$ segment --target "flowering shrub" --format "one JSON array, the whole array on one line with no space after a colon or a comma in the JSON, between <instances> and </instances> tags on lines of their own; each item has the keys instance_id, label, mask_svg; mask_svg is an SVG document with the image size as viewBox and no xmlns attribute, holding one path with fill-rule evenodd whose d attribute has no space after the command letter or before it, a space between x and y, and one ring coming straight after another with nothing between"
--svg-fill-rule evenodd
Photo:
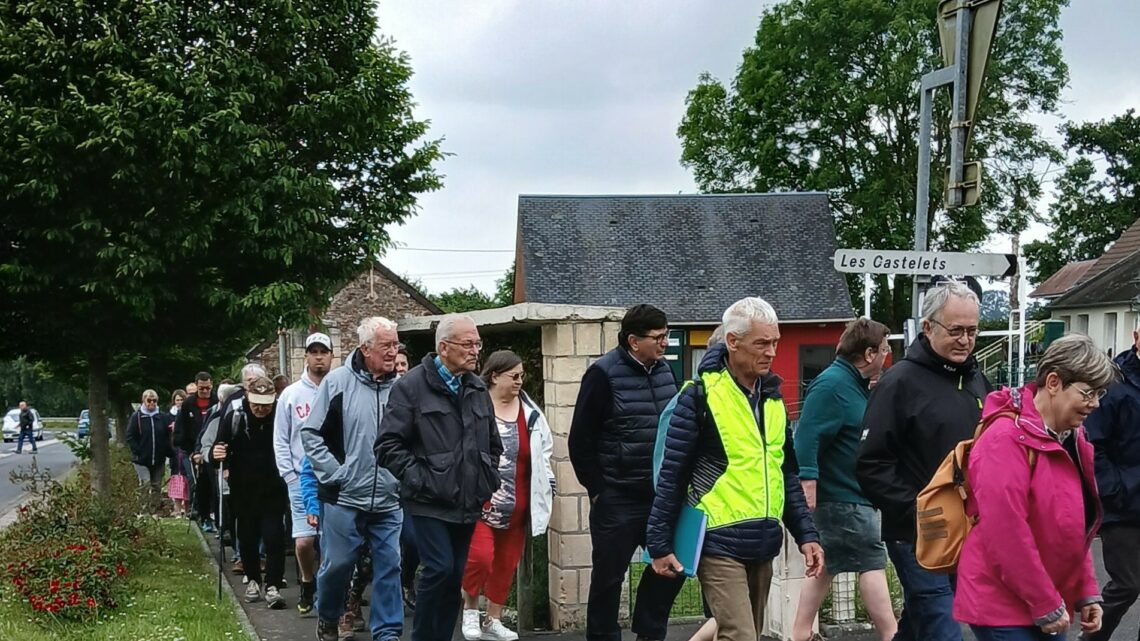
<instances>
[{"instance_id":1,"label":"flowering shrub","mask_svg":"<svg viewBox=\"0 0 1140 641\"><path fill-rule=\"evenodd\" d=\"M161 547L162 537L153 518L139 516L142 502L133 468L120 456L114 456L112 470L112 495L110 501L98 500L90 489L89 470L85 467L69 482L59 483L40 473L33 463L31 471L11 474L13 482L25 482L33 497L19 509L18 519L0 535L0 557L10 562L3 568L3 587L12 591L18 600L28 605L35 616L74 620L93 620L103 611L116 608L123 599L130 567L144 555L152 553Z\"/></svg>"}]
</instances>

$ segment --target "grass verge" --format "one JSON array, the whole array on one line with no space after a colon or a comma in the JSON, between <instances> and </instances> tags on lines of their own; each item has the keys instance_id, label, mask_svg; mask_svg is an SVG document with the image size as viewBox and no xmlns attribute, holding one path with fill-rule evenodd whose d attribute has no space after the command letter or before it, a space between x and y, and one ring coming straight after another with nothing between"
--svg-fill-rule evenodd
<instances>
[{"instance_id":1,"label":"grass verge","mask_svg":"<svg viewBox=\"0 0 1140 641\"><path fill-rule=\"evenodd\" d=\"M217 600L216 575L203 555L195 534L187 529L184 521L163 520L161 528L170 545L161 555L151 555L131 574L130 595L115 613L94 622L51 622L41 625L30 619L27 607L8 599L0 600L0 639L27 641L189 641L197 640L238 641L246 638L230 600Z\"/></svg>"}]
</instances>

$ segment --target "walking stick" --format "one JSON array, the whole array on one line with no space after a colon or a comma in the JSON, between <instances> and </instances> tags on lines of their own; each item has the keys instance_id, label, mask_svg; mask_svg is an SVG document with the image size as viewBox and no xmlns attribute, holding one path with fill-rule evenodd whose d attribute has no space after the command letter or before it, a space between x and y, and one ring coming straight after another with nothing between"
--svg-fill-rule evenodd
<instances>
[{"instance_id":1,"label":"walking stick","mask_svg":"<svg viewBox=\"0 0 1140 641\"><path fill-rule=\"evenodd\" d=\"M218 461L218 481L217 486L219 494L218 511L218 518L219 532L222 532L225 524L224 515L224 495L222 495L222 489L224 462L225 459ZM220 601L222 597L222 577L226 561L224 536L219 536L218 541L221 560L218 567L217 597Z\"/></svg>"},{"instance_id":2,"label":"walking stick","mask_svg":"<svg viewBox=\"0 0 1140 641\"><path fill-rule=\"evenodd\" d=\"M197 477L192 459L183 452L180 456L183 462L183 469L189 481L190 489L187 511L188 516L187 525L187 532L190 532L194 519L189 517L195 510L196 499L198 488Z\"/></svg>"}]
</instances>

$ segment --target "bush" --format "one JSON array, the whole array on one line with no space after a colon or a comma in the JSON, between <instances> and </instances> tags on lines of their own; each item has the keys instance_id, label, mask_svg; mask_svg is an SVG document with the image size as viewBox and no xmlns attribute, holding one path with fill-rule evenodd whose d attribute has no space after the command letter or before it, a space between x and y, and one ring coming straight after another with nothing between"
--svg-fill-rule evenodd
<instances>
[{"instance_id":1,"label":"bush","mask_svg":"<svg viewBox=\"0 0 1140 641\"><path fill-rule=\"evenodd\" d=\"M90 466L82 465L77 475L62 484L39 471L34 462L29 470L11 472L12 483L23 483L33 497L19 509L17 521L0 535L0 556L11 561L4 570L4 587L14 593L16 599L30 607L33 617L75 620L92 620L104 611L115 609L123 600L129 568L161 547L163 537L154 519L138 516L144 504L133 468L122 452L115 448L112 458L112 494L110 500L99 500L90 491Z\"/></svg>"}]
</instances>

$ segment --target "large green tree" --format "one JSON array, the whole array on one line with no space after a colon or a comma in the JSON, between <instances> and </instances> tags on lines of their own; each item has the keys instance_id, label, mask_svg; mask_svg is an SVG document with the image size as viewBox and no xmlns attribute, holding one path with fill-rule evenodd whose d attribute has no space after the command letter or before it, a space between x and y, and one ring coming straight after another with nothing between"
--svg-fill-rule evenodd
<instances>
[{"instance_id":1,"label":"large green tree","mask_svg":"<svg viewBox=\"0 0 1140 641\"><path fill-rule=\"evenodd\" d=\"M1140 218L1140 119L1133 108L1123 114L1103 121L1066 125L1063 129L1066 147L1072 157L1056 181L1056 201L1051 205L1047 221L1052 230L1046 239L1026 244L1025 253L1033 269L1034 282L1043 281L1069 262L1097 258L1125 230Z\"/></svg>"},{"instance_id":2,"label":"large green tree","mask_svg":"<svg viewBox=\"0 0 1140 641\"><path fill-rule=\"evenodd\" d=\"M234 354L280 324L301 324L306 310L321 305L336 285L347 280L388 243L385 227L412 214L417 194L439 186L432 164L440 155L437 142L424 140L427 123L413 118L409 62L389 41L376 38L375 2L188 0L121 1L29 0L0 4L0 226L0 284L4 293L0 348L44 362L54 369L86 372L93 421L94 487L103 494L108 489L108 451L103 425L112 373L123 368L136 377L167 350L198 355Z\"/></svg>"},{"instance_id":3,"label":"large green tree","mask_svg":"<svg viewBox=\"0 0 1140 641\"><path fill-rule=\"evenodd\" d=\"M913 244L921 75L943 66L935 20L938 0L789 0L765 10L753 46L746 50L736 76L729 86L705 73L687 97L687 111L677 132L683 144L682 164L692 171L700 189L709 192L817 190L830 194L840 246L908 250ZM1026 227L1042 188L1036 174L1042 161L1059 161L1059 156L1028 118L1032 112L1053 112L1068 75L1060 50L1059 13L1067 0L1006 0L975 121L972 157L984 161L987 180L979 207L943 210L944 168L948 166L949 96L944 89L936 100L930 206L925 214L931 225L931 245L944 251L976 248L994 229L1015 235ZM878 277L874 314L897 327L910 311L910 279L896 277L892 290L886 277ZM861 285L852 278L852 298L861 299Z\"/></svg>"}]
</instances>

